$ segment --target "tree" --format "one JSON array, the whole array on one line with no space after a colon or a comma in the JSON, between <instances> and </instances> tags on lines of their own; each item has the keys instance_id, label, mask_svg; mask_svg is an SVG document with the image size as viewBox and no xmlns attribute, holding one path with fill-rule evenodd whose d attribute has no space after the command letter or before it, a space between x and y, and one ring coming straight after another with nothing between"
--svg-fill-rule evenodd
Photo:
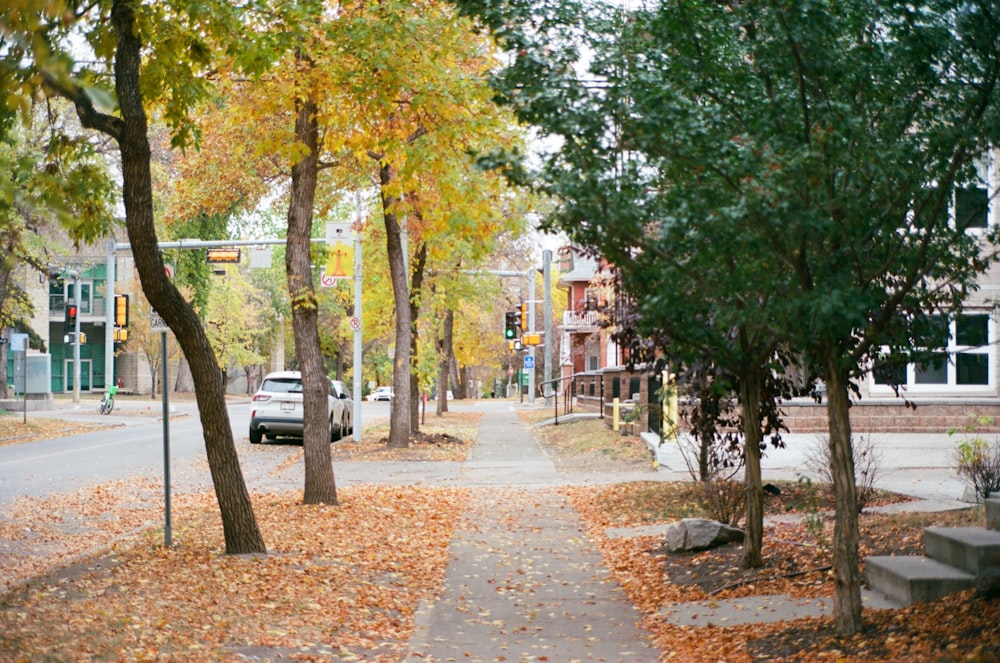
<instances>
[{"instance_id":1,"label":"tree","mask_svg":"<svg viewBox=\"0 0 1000 663\"><path fill-rule=\"evenodd\" d=\"M54 244L51 240L61 227L74 244L89 241L110 228L113 186L96 147L79 136L78 126L71 135L54 137L49 133L66 124L69 111L65 103L49 104L45 114L33 109L26 113L28 124L21 126L14 115L0 109L0 171L6 175L0 181L0 244L6 248L0 259L0 337L9 340L9 330L18 329L29 334L31 347L39 348L40 335L28 323L34 311L30 298L17 277L18 268L23 266L47 278L49 258ZM7 398L7 353L9 345L5 343L0 346L0 398Z\"/></svg>"},{"instance_id":2,"label":"tree","mask_svg":"<svg viewBox=\"0 0 1000 663\"><path fill-rule=\"evenodd\" d=\"M174 132L175 145L183 145L192 138L185 111L204 93L205 80L196 76L210 60L205 35L234 34L234 9L226 3L211 3L211 11L187 12L185 3L139 6L126 0L93 3L77 14L59 3L45 3L34 12L23 12L9 29L17 34L21 47L9 53L9 64L20 71L26 48L33 66L23 70L24 89L7 89L10 95L22 94L26 99L41 81L47 93L71 100L83 127L113 139L119 147L127 232L145 295L171 328L182 347L193 374L209 464L222 518L227 553L261 552L265 550L237 458L217 362L196 313L167 278L158 248L152 201L149 135L145 105L159 103ZM97 57L98 67L89 71L77 68L70 54L69 31L83 30ZM113 81L116 105L110 104L111 96L99 85L106 81Z\"/></svg>"},{"instance_id":3,"label":"tree","mask_svg":"<svg viewBox=\"0 0 1000 663\"><path fill-rule=\"evenodd\" d=\"M954 317L994 257L994 236L981 243L960 223L950 222L947 214L955 187L977 180L976 164L998 140L1000 17L991 3L924 2L918 8L904 2L844 1L795 4L666 2L592 24L592 84L581 84L572 73L576 57L549 34L504 33L518 56L500 88L524 118L567 140L542 166L543 185L564 198L558 221L613 258L645 256L650 270L658 259L683 267L690 254L675 255L669 241L679 232L698 236L696 267L745 261L755 265L746 282L726 281L733 291L712 306L795 350L807 372L822 376L827 388L831 469L837 501L834 538L835 624L840 634L854 634L861 628L857 513L849 410L859 379L882 360L911 361L942 345L941 327L933 316ZM513 2L515 25L536 25L541 14L573 37L580 20L562 2L544 9ZM761 290L782 297L770 300L767 318L747 307L745 316L728 310L741 294L750 305ZM511 14L499 15L475 1L469 3L498 28L511 26ZM647 293L638 279L625 285L640 297Z\"/></svg>"},{"instance_id":4,"label":"tree","mask_svg":"<svg viewBox=\"0 0 1000 663\"><path fill-rule=\"evenodd\" d=\"M225 384L230 382L229 367L245 368L263 363L264 357L260 351L262 337L270 332L266 315L270 302L250 284L238 266L228 266L223 276L215 283L210 291L205 313L207 335L219 360Z\"/></svg>"}]
</instances>

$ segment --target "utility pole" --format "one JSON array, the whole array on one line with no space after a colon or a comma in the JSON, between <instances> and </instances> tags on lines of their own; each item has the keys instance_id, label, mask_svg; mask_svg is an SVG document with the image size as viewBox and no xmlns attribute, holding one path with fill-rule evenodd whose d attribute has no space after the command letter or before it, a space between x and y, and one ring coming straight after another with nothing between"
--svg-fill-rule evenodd
<instances>
[{"instance_id":1,"label":"utility pole","mask_svg":"<svg viewBox=\"0 0 1000 663\"><path fill-rule=\"evenodd\" d=\"M526 276L528 283L528 329L529 333L534 333L536 329L535 322L535 280L536 268L527 269ZM528 346L527 356L531 358L529 362L530 368L528 371L528 403L534 403L535 397L535 345Z\"/></svg>"},{"instance_id":2,"label":"utility pole","mask_svg":"<svg viewBox=\"0 0 1000 663\"><path fill-rule=\"evenodd\" d=\"M543 311L544 321L544 380L546 387L544 395L546 406L551 406L553 394L555 390L551 381L553 377L553 348L554 342L552 312L551 267L552 250L543 250L543 266L542 271L543 277L544 307Z\"/></svg>"},{"instance_id":3,"label":"utility pole","mask_svg":"<svg viewBox=\"0 0 1000 663\"><path fill-rule=\"evenodd\" d=\"M80 387L81 374L80 357L81 353L80 344L80 326L81 310L80 305L81 299L80 295L81 283L80 272L77 270L73 272L74 282L74 291L73 304L76 308L76 314L74 322L73 335L73 402L77 404L80 402L81 385Z\"/></svg>"}]
</instances>

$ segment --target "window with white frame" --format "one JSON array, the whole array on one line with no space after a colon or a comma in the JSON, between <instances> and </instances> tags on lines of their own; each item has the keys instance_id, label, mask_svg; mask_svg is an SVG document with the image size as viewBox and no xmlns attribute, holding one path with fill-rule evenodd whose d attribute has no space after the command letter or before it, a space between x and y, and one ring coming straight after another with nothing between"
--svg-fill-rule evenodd
<instances>
[{"instance_id":1,"label":"window with white frame","mask_svg":"<svg viewBox=\"0 0 1000 663\"><path fill-rule=\"evenodd\" d=\"M959 316L950 324L948 348L940 348L924 366L913 364L903 366L879 365L871 373L871 383L873 394L887 389L894 383L905 387L909 393L939 391L945 389L959 393L993 386L993 377L995 325L991 315L986 312L969 312Z\"/></svg>"},{"instance_id":2,"label":"window with white frame","mask_svg":"<svg viewBox=\"0 0 1000 663\"><path fill-rule=\"evenodd\" d=\"M954 217L957 228L965 229L986 229L989 225L989 192L985 186L975 185L969 185L955 189L954 197Z\"/></svg>"}]
</instances>

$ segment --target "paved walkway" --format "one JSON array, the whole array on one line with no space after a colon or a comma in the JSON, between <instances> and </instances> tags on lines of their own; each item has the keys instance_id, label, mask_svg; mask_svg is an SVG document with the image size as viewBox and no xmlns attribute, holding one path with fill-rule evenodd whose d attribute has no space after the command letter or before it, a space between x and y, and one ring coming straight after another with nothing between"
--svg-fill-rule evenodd
<instances>
[{"instance_id":1,"label":"paved walkway","mask_svg":"<svg viewBox=\"0 0 1000 663\"><path fill-rule=\"evenodd\" d=\"M488 410L481 424L479 439L463 469L463 478L477 486L468 515L451 543L451 557L440 598L419 610L409 660L438 661L657 661L660 653L648 644L648 635L635 625L641 616L601 564L600 555L585 536L576 514L565 498L549 487L524 488L523 484L550 485L560 482L558 472L511 409ZM521 488L502 487L509 483L522 484Z\"/></svg>"}]
</instances>

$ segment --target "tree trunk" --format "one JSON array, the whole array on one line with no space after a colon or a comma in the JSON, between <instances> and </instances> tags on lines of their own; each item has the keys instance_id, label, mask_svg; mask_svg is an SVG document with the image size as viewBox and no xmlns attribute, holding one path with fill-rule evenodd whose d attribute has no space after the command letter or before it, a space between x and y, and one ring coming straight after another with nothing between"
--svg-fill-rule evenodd
<instances>
[{"instance_id":1,"label":"tree trunk","mask_svg":"<svg viewBox=\"0 0 1000 663\"><path fill-rule=\"evenodd\" d=\"M179 359L176 373L176 377L174 381L174 392L193 392L194 390L190 367L185 359L182 355Z\"/></svg>"},{"instance_id":2,"label":"tree trunk","mask_svg":"<svg viewBox=\"0 0 1000 663\"><path fill-rule=\"evenodd\" d=\"M469 376L465 367L459 368L457 360L454 354L454 343L449 350L451 360L449 368L454 389L454 397L457 399L463 399L470 398L469 383Z\"/></svg>"},{"instance_id":3,"label":"tree trunk","mask_svg":"<svg viewBox=\"0 0 1000 663\"><path fill-rule=\"evenodd\" d=\"M236 452L217 361L197 315L166 276L158 245L153 211L148 130L139 83L142 45L139 38L134 2L114 0L111 13L117 40L114 74L121 119L99 115L89 102L83 89L78 91L74 101L84 127L102 130L117 139L120 148L126 227L143 291L176 336L190 364L195 382L197 403L203 430L208 461L221 514L227 553L237 554L267 551L257 525Z\"/></svg>"},{"instance_id":4,"label":"tree trunk","mask_svg":"<svg viewBox=\"0 0 1000 663\"><path fill-rule=\"evenodd\" d=\"M391 407L389 436L387 445L392 448L408 448L411 430L411 399L406 396L410 393L410 335L412 331L407 276L405 268L405 258L401 230L394 208L397 199L389 193L394 177L390 164L382 163L380 169L381 198L386 229L387 253L394 299L395 314L395 349L392 384L395 396L392 401Z\"/></svg>"},{"instance_id":5,"label":"tree trunk","mask_svg":"<svg viewBox=\"0 0 1000 663\"><path fill-rule=\"evenodd\" d=\"M304 504L338 504L330 450L331 429L328 401L330 390L329 379L325 373L318 329L318 302L312 280L311 240L314 203L318 172L318 129L315 96L296 100L297 113L295 123L295 138L307 149L307 153L292 168L292 180L288 215L286 266L296 357L301 370L303 393L303 440L305 475ZM297 57L302 70L309 71L310 65L300 52Z\"/></svg>"},{"instance_id":6,"label":"tree trunk","mask_svg":"<svg viewBox=\"0 0 1000 663\"><path fill-rule=\"evenodd\" d=\"M4 342L0 343L0 399L6 399L10 397L8 393L8 372L7 368L8 362L8 351L10 335L10 331L7 327L0 329L0 337Z\"/></svg>"},{"instance_id":7,"label":"tree trunk","mask_svg":"<svg viewBox=\"0 0 1000 663\"><path fill-rule=\"evenodd\" d=\"M420 376L417 364L419 336L418 323L422 293L423 281L427 259L427 246L425 242L421 242L414 255L410 290L411 341L410 396L412 401L415 405L411 413L411 434L417 434L420 429L420 414L422 403L421 392L419 380Z\"/></svg>"},{"instance_id":8,"label":"tree trunk","mask_svg":"<svg viewBox=\"0 0 1000 663\"><path fill-rule=\"evenodd\" d=\"M157 381L159 373L159 363L147 355L147 363L150 374L150 383L151 387L150 392L151 400L156 400L157 386Z\"/></svg>"},{"instance_id":9,"label":"tree trunk","mask_svg":"<svg viewBox=\"0 0 1000 663\"><path fill-rule=\"evenodd\" d=\"M834 617L836 631L843 636L850 636L860 632L862 625L862 609L860 589L859 558L859 532L857 498L849 413L850 404L848 377L840 369L836 353L830 349L827 356L824 377L827 387L827 408L829 423L829 444L830 468L835 498L835 524L833 540L834 600Z\"/></svg>"},{"instance_id":10,"label":"tree trunk","mask_svg":"<svg viewBox=\"0 0 1000 663\"><path fill-rule=\"evenodd\" d=\"M454 313L453 309L447 309L442 324L442 330L437 347L438 357L438 393L436 415L441 416L448 411L447 395L451 364L452 364L450 351L453 341Z\"/></svg>"},{"instance_id":11,"label":"tree trunk","mask_svg":"<svg viewBox=\"0 0 1000 663\"><path fill-rule=\"evenodd\" d=\"M752 368L740 380L741 407L742 411L745 449L745 507L746 511L745 520L744 552L741 562L742 568L758 568L763 566L762 544L763 532L763 496L761 474L761 448L762 436L760 421L760 405L761 385L758 369Z\"/></svg>"}]
</instances>

